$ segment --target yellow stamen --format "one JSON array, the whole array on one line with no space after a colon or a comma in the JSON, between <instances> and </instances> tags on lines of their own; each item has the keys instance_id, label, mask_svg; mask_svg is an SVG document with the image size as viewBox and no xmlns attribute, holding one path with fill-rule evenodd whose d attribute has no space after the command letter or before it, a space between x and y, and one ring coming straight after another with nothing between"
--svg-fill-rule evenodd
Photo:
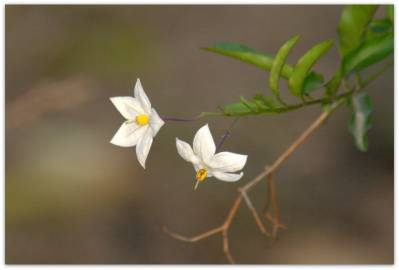
<instances>
[{"instance_id":1,"label":"yellow stamen","mask_svg":"<svg viewBox=\"0 0 399 270\"><path fill-rule=\"evenodd\" d=\"M204 181L205 177L206 179L207 174L207 170L205 169L201 169L197 171L196 178L199 181Z\"/></svg>"},{"instance_id":2,"label":"yellow stamen","mask_svg":"<svg viewBox=\"0 0 399 270\"><path fill-rule=\"evenodd\" d=\"M149 117L147 115L141 114L143 115L137 115L136 118L136 123L139 125L144 126L142 125L147 125L149 121Z\"/></svg>"}]
</instances>

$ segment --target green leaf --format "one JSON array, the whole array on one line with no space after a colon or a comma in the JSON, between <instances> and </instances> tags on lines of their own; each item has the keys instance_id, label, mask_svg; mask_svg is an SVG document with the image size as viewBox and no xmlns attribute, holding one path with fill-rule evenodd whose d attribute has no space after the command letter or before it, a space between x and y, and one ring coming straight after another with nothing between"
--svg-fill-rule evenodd
<instances>
[{"instance_id":1,"label":"green leaf","mask_svg":"<svg viewBox=\"0 0 399 270\"><path fill-rule=\"evenodd\" d=\"M247 107L252 113L258 113L259 111L259 105L255 104L257 103L247 101L242 95L240 98L241 103Z\"/></svg>"},{"instance_id":2,"label":"green leaf","mask_svg":"<svg viewBox=\"0 0 399 270\"><path fill-rule=\"evenodd\" d=\"M366 92L357 95L352 98L349 104L352 110L352 116L348 126L349 131L352 135L354 139L355 144L359 150L364 152L368 150L368 140L367 133L371 126L371 115L373 108L371 99Z\"/></svg>"},{"instance_id":3,"label":"green leaf","mask_svg":"<svg viewBox=\"0 0 399 270\"><path fill-rule=\"evenodd\" d=\"M347 75L353 72L358 72L382 60L389 55L394 52L394 38L392 33L388 33L380 36L373 37L367 40L360 46L355 50L350 53L344 57L342 64L343 71L345 75Z\"/></svg>"},{"instance_id":4,"label":"green leaf","mask_svg":"<svg viewBox=\"0 0 399 270\"><path fill-rule=\"evenodd\" d=\"M386 11L388 18L392 21L390 22L394 23L394 5L387 5L386 7Z\"/></svg>"},{"instance_id":5,"label":"green leaf","mask_svg":"<svg viewBox=\"0 0 399 270\"><path fill-rule=\"evenodd\" d=\"M263 94L259 93L255 95L253 99L255 100L253 101L260 103L266 108L272 109L276 109L279 105L275 103L273 97L269 96L265 97Z\"/></svg>"},{"instance_id":6,"label":"green leaf","mask_svg":"<svg viewBox=\"0 0 399 270\"><path fill-rule=\"evenodd\" d=\"M274 57L243 45L235 43L218 43L212 47L206 48L204 50L216 53L236 59L246 63L254 65L262 69L270 71L273 65ZM293 68L291 67L293 66L285 65L282 68L281 74L284 78L288 78L292 72Z\"/></svg>"},{"instance_id":7,"label":"green leaf","mask_svg":"<svg viewBox=\"0 0 399 270\"><path fill-rule=\"evenodd\" d=\"M317 44L309 50L300 58L295 66L291 76L290 76L288 84L290 91L296 96L302 96L307 92L304 89L304 83L307 76L310 70L319 58L320 58L333 46L333 41L329 40L328 41L324 41Z\"/></svg>"},{"instance_id":8,"label":"green leaf","mask_svg":"<svg viewBox=\"0 0 399 270\"><path fill-rule=\"evenodd\" d=\"M243 103L239 102L240 103L234 103L223 106L222 110L225 116L242 116L254 114L251 109L250 109L245 105Z\"/></svg>"},{"instance_id":9,"label":"green leaf","mask_svg":"<svg viewBox=\"0 0 399 270\"><path fill-rule=\"evenodd\" d=\"M235 43L218 43L212 47L204 48L204 50L216 53L225 56L233 58L245 63L253 65L264 70L270 71L272 67L274 61L274 57L243 45ZM307 91L311 91L315 89L315 85L317 89L323 84L323 80L321 80L321 75L312 72L307 76L309 77L306 81L304 87ZM293 71L293 66L284 63L280 74L282 78L287 79L290 77Z\"/></svg>"},{"instance_id":10,"label":"green leaf","mask_svg":"<svg viewBox=\"0 0 399 270\"><path fill-rule=\"evenodd\" d=\"M278 97L279 97L279 81L281 74L282 69L285 63L287 57L290 52L299 39L299 35L296 35L283 44L283 45L279 50L273 62L269 78L269 85L273 93Z\"/></svg>"},{"instance_id":11,"label":"green leaf","mask_svg":"<svg viewBox=\"0 0 399 270\"><path fill-rule=\"evenodd\" d=\"M284 111L284 107L279 107L279 104L276 104L272 97L266 97L262 94L256 94L252 100L248 100L243 97L240 97L241 102L229 104L222 107L222 110L225 116L243 116L247 115L270 114L276 114Z\"/></svg>"},{"instance_id":12,"label":"green leaf","mask_svg":"<svg viewBox=\"0 0 399 270\"><path fill-rule=\"evenodd\" d=\"M312 92L324 86L324 79L323 75L314 72L310 72L306 77L304 82L303 91L304 95L310 94Z\"/></svg>"},{"instance_id":13,"label":"green leaf","mask_svg":"<svg viewBox=\"0 0 399 270\"><path fill-rule=\"evenodd\" d=\"M392 25L393 27L391 20L387 18L384 19L376 20L375 20L370 23L369 27L372 32L377 33L383 33L387 32L392 31Z\"/></svg>"},{"instance_id":14,"label":"green leaf","mask_svg":"<svg viewBox=\"0 0 399 270\"><path fill-rule=\"evenodd\" d=\"M338 29L339 36L340 40L340 51L342 56L344 56L351 51L359 46L363 39L366 30L368 25L372 19L377 9L378 5L352 5L344 7L339 24Z\"/></svg>"},{"instance_id":15,"label":"green leaf","mask_svg":"<svg viewBox=\"0 0 399 270\"><path fill-rule=\"evenodd\" d=\"M325 94L327 98L335 96L337 92L339 89L342 79L342 69L339 69L330 80L326 85L326 92Z\"/></svg>"}]
</instances>

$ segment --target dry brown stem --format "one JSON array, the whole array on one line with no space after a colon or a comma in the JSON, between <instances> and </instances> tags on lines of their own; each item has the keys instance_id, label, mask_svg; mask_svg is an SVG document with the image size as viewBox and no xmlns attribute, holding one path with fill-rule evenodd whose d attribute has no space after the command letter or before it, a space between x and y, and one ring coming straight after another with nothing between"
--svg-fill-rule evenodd
<instances>
[{"instance_id":1,"label":"dry brown stem","mask_svg":"<svg viewBox=\"0 0 399 270\"><path fill-rule=\"evenodd\" d=\"M277 236L278 230L285 227L280 220L280 210L278 204L277 194L275 184L273 178L273 174L296 149L306 141L306 139L322 125L328 117L332 111L331 109L329 112L323 112L298 138L273 162L271 166L266 167L262 172L246 184L238 189L238 195L233 204L223 224L193 237L188 237L175 233L171 232L164 227L164 231L176 239L188 242L196 242L207 238L213 235L220 233L222 237L223 250L226 257L230 263L235 263L234 259L230 251L228 231L243 199L251 212L254 219L261 232L267 236L271 236L274 240ZM257 211L249 197L248 192L259 183L262 179L266 179L268 187L268 197L266 205L264 209L264 214L266 218L272 225L272 232L269 232L267 228L263 223ZM340 105L342 103L336 103L334 109ZM271 208L269 211L269 205Z\"/></svg>"},{"instance_id":2,"label":"dry brown stem","mask_svg":"<svg viewBox=\"0 0 399 270\"><path fill-rule=\"evenodd\" d=\"M243 198L251 212L256 223L262 233L276 239L279 229L287 228L281 223L276 189L273 177L274 172L278 169L297 148L301 145L325 122L329 115L345 102L346 98L351 96L364 88L380 76L384 71L392 66L394 62L389 62L380 70L362 82L359 76L356 81L357 85L351 90L346 80L343 80L343 84L346 91L341 97L331 104L329 110L322 113L316 119L271 165L267 167L258 175L242 187L238 188L238 195L231 208L225 221L222 225L207 231L199 235L189 238L169 231L165 228L165 232L175 238L183 241L194 242L201 240L218 233L221 233L223 240L223 250L229 262L235 263L230 251L229 244L228 232ZM264 206L263 213L266 218L272 225L272 233L270 233L264 225L260 217L248 195L248 192L261 181L266 178L268 190L268 195L265 207ZM222 142L231 134L229 129L224 136ZM237 118L231 126L232 127L237 120Z\"/></svg>"}]
</instances>

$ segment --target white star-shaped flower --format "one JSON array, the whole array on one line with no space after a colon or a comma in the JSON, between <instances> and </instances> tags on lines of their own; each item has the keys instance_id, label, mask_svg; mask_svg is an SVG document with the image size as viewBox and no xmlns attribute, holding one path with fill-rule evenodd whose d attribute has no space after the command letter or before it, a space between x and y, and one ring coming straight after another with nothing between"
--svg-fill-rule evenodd
<instances>
[{"instance_id":1,"label":"white star-shaped flower","mask_svg":"<svg viewBox=\"0 0 399 270\"><path fill-rule=\"evenodd\" d=\"M110 98L111 101L126 120L116 133L110 142L115 145L123 147L129 147L136 146L136 152L139 163L145 168L145 162L149 153L153 140L153 139L164 124L164 122L157 113L154 108L151 107L151 103L146 95L139 79L138 78L134 88L134 97L127 96L125 97L114 97Z\"/></svg>"},{"instance_id":2,"label":"white star-shaped flower","mask_svg":"<svg viewBox=\"0 0 399 270\"><path fill-rule=\"evenodd\" d=\"M206 177L214 177L220 180L230 182L238 181L243 176L243 172L237 174L236 172L242 170L246 163L247 159L247 155L242 155L229 152L222 152L215 154L216 148L213 138L207 124L197 131L193 143L193 148L187 143L176 138L176 144L179 155L185 160L192 163L196 172L197 185L200 181L204 181Z\"/></svg>"}]
</instances>

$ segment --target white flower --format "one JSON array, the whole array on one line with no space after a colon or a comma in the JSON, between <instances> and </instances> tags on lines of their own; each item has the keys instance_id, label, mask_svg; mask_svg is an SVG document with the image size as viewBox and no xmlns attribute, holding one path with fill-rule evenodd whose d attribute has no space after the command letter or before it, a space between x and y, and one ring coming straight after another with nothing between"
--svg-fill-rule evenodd
<instances>
[{"instance_id":1,"label":"white flower","mask_svg":"<svg viewBox=\"0 0 399 270\"><path fill-rule=\"evenodd\" d=\"M215 144L208 126L207 124L197 131L193 143L193 148L187 143L176 138L177 151L182 158L187 161L193 163L196 174L197 184L202 181L203 181L208 177L214 177L220 180L231 182L238 181L243 176L243 172L237 174L233 173L242 170L247 160L247 155L242 155L229 152L222 152L215 154L216 148Z\"/></svg>"},{"instance_id":2,"label":"white flower","mask_svg":"<svg viewBox=\"0 0 399 270\"><path fill-rule=\"evenodd\" d=\"M129 147L136 146L136 152L139 163L145 168L145 162L152 144L153 139L164 124L164 121L160 118L155 109L151 107L151 103L146 95L139 79L138 78L134 88L134 97L127 96L125 97L114 97L110 98L111 101L126 120L116 133L110 142L115 145L123 147Z\"/></svg>"}]
</instances>

